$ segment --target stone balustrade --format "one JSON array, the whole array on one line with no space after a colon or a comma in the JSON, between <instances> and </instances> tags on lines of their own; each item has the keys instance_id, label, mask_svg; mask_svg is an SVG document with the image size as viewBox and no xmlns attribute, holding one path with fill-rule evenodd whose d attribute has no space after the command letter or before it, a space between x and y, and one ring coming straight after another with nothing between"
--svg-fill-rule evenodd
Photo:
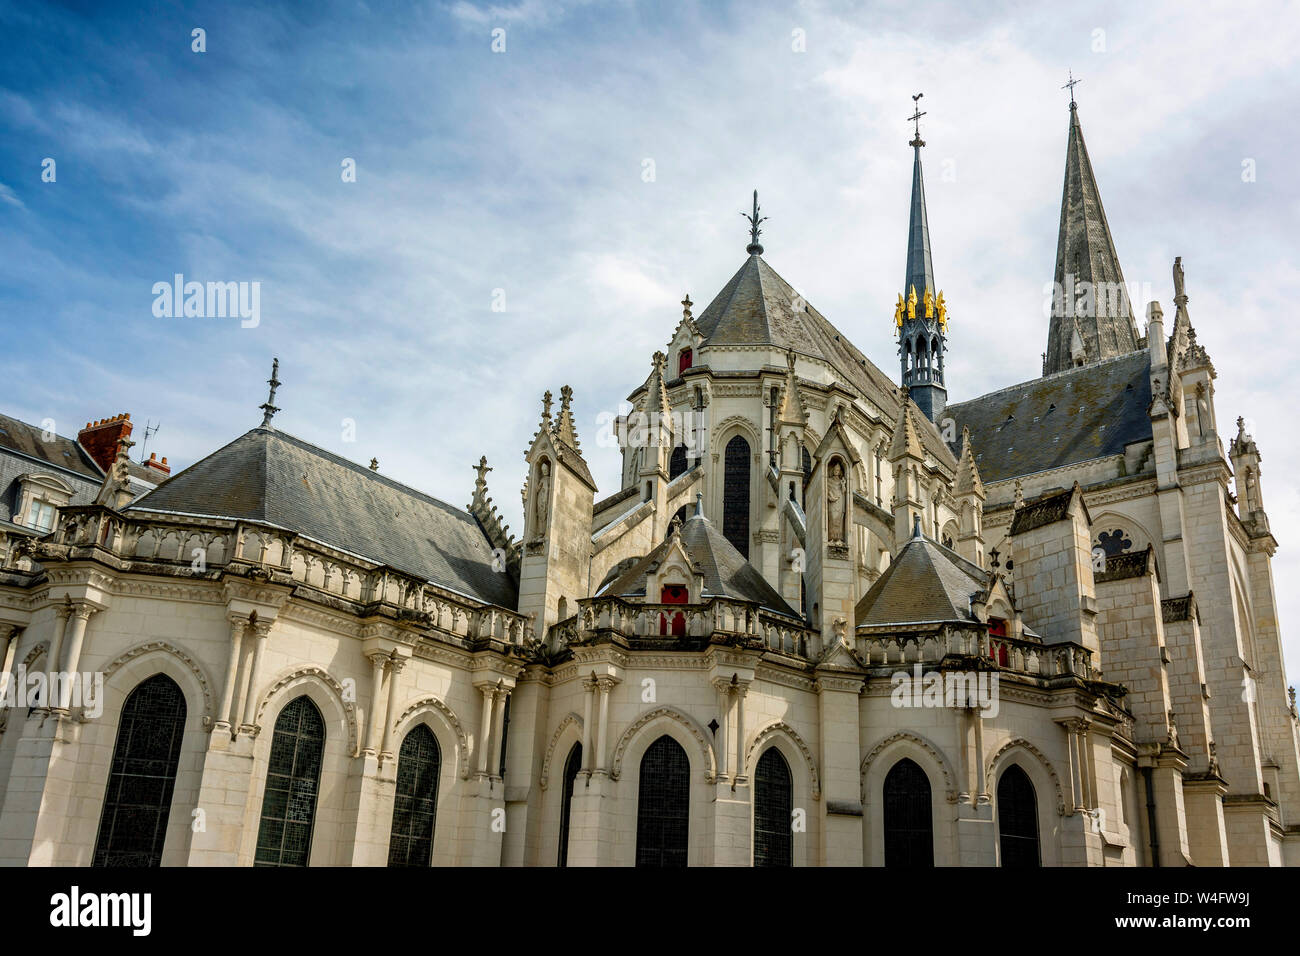
<instances>
[{"instance_id":1,"label":"stone balustrade","mask_svg":"<svg viewBox=\"0 0 1300 956\"><path fill-rule=\"evenodd\" d=\"M937 663L948 656L984 658L1007 670L1044 677L1071 675L1087 680L1095 679L1090 652L1081 645L1070 643L1048 644L992 635L972 629L944 629L936 634L914 635L857 635L857 650L864 660L875 666L903 666L918 663Z\"/></svg>"}]
</instances>

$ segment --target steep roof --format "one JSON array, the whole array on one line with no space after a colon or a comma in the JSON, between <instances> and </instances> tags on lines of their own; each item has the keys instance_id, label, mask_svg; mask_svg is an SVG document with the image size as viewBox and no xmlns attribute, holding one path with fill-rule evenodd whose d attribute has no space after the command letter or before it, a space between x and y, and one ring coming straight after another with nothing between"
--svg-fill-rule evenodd
<instances>
[{"instance_id":1,"label":"steep roof","mask_svg":"<svg viewBox=\"0 0 1300 956\"><path fill-rule=\"evenodd\" d=\"M902 291L905 298L914 287L919 300L927 289L937 294L933 271L919 142L914 140L914 164L909 225L906 275Z\"/></svg>"},{"instance_id":2,"label":"steep roof","mask_svg":"<svg viewBox=\"0 0 1300 956\"><path fill-rule=\"evenodd\" d=\"M970 598L977 592L989 588L989 574L950 550L923 536L916 536L907 542L893 561L856 605L855 616L857 625L874 626L939 622L969 623L976 620L970 612Z\"/></svg>"},{"instance_id":3,"label":"steep roof","mask_svg":"<svg viewBox=\"0 0 1300 956\"><path fill-rule=\"evenodd\" d=\"M947 406L946 414L960 427L969 428L976 462L984 482L995 482L1125 452L1126 445L1153 437L1147 410L1151 401L1148 352L1142 350L1011 386L966 402Z\"/></svg>"},{"instance_id":4,"label":"steep roof","mask_svg":"<svg viewBox=\"0 0 1300 956\"><path fill-rule=\"evenodd\" d=\"M54 434L47 441L43 429L0 414L0 449L7 449L57 468L91 480L97 484L103 480L104 473L77 440Z\"/></svg>"},{"instance_id":5,"label":"steep roof","mask_svg":"<svg viewBox=\"0 0 1300 956\"><path fill-rule=\"evenodd\" d=\"M1077 106L1072 101L1055 270L1055 288L1068 297L1073 295L1075 282L1089 283L1088 287L1098 291L1109 287L1117 290L1114 308L1105 308L1105 295L1094 296L1095 309L1076 317L1071 310L1055 307L1050 326L1044 375L1072 367L1071 344L1076 322L1090 363L1138 349L1138 334L1118 258L1102 204L1079 121Z\"/></svg>"},{"instance_id":6,"label":"steep roof","mask_svg":"<svg viewBox=\"0 0 1300 956\"><path fill-rule=\"evenodd\" d=\"M517 586L507 573L494 571L491 544L471 514L278 430L257 427L171 478L133 504L130 510L150 510L265 522L295 532L485 602L509 608L517 608Z\"/></svg>"},{"instance_id":7,"label":"steep roof","mask_svg":"<svg viewBox=\"0 0 1300 956\"><path fill-rule=\"evenodd\" d=\"M719 345L750 345L771 346L823 360L851 386L872 401L891 420L896 418L901 406L897 384L867 358L845 336L801 296L757 254L750 256L695 321L705 339L704 347ZM950 469L957 463L934 424L922 415L918 424L925 449Z\"/></svg>"},{"instance_id":8,"label":"steep roof","mask_svg":"<svg viewBox=\"0 0 1300 956\"><path fill-rule=\"evenodd\" d=\"M746 560L713 524L701 515L695 515L683 522L680 533L683 547L704 576L703 596L728 598L756 603L763 607L795 618L800 617L768 583L757 569ZM671 537L635 563L598 592L601 596L645 597L646 576L651 566L660 562L674 544Z\"/></svg>"}]
</instances>

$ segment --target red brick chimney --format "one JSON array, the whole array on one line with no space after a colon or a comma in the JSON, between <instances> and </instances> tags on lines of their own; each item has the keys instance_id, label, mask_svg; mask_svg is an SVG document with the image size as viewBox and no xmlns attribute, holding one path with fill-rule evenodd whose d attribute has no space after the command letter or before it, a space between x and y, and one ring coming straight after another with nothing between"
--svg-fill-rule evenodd
<instances>
[{"instance_id":1,"label":"red brick chimney","mask_svg":"<svg viewBox=\"0 0 1300 956\"><path fill-rule=\"evenodd\" d=\"M156 453L150 453L150 459L144 463L144 467L158 472L160 478L164 478L170 475L171 470L166 457L164 457L160 460L157 459Z\"/></svg>"},{"instance_id":2,"label":"red brick chimney","mask_svg":"<svg viewBox=\"0 0 1300 956\"><path fill-rule=\"evenodd\" d=\"M119 440L130 437L132 426L129 413L124 413L111 418L88 423L78 436L78 441L98 465L106 471L111 467L117 456Z\"/></svg>"}]
</instances>

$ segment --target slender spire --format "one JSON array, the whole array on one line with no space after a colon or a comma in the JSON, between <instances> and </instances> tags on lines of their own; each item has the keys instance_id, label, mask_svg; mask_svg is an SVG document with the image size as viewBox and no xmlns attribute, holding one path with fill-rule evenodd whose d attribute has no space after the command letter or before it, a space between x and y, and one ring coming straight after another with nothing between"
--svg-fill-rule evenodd
<instances>
[{"instance_id":1,"label":"slender spire","mask_svg":"<svg viewBox=\"0 0 1300 956\"><path fill-rule=\"evenodd\" d=\"M908 119L916 123L914 139L908 144L914 148L914 160L908 241L907 266L903 294L906 298L914 287L918 300L923 298L926 290L935 291L920 150L925 144L919 134L919 120L925 113L919 110L919 99L924 95L918 93L913 98L918 107Z\"/></svg>"},{"instance_id":2,"label":"slender spire","mask_svg":"<svg viewBox=\"0 0 1300 956\"><path fill-rule=\"evenodd\" d=\"M1068 82L1062 86L1061 89L1069 89L1070 93L1070 109L1074 111L1077 107L1074 97L1074 87L1083 81L1077 80L1072 76L1072 71L1068 71Z\"/></svg>"},{"instance_id":3,"label":"slender spire","mask_svg":"<svg viewBox=\"0 0 1300 956\"><path fill-rule=\"evenodd\" d=\"M274 405L276 391L281 383L278 379L278 359L274 357L272 375L268 382L270 388L268 400L259 407L264 413L264 417L260 427L269 428L273 417L280 409Z\"/></svg>"},{"instance_id":4,"label":"slender spire","mask_svg":"<svg viewBox=\"0 0 1300 956\"><path fill-rule=\"evenodd\" d=\"M751 214L742 213L740 214L750 222L750 243L745 250L751 255L762 255L763 247L758 241L761 234L760 224L769 217L759 217L760 209L757 198L757 189L753 193L753 205Z\"/></svg>"},{"instance_id":5,"label":"slender spire","mask_svg":"<svg viewBox=\"0 0 1300 956\"><path fill-rule=\"evenodd\" d=\"M1072 93L1066 162L1054 278L1052 314L1044 375L1137 350L1138 334L1118 257L1105 215ZM1072 89L1079 81L1072 77L1066 86ZM1075 340L1076 324L1079 340Z\"/></svg>"}]
</instances>

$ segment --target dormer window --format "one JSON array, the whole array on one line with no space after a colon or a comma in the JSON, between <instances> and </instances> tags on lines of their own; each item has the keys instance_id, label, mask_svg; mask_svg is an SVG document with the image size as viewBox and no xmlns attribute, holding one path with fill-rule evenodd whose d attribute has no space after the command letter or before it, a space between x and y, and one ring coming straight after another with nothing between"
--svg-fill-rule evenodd
<instances>
[{"instance_id":1,"label":"dormer window","mask_svg":"<svg viewBox=\"0 0 1300 956\"><path fill-rule=\"evenodd\" d=\"M14 521L41 534L48 533L54 529L59 509L69 504L74 491L71 485L55 475L32 473L20 476L13 511Z\"/></svg>"},{"instance_id":2,"label":"dormer window","mask_svg":"<svg viewBox=\"0 0 1300 956\"><path fill-rule=\"evenodd\" d=\"M48 502L37 499L33 499L30 503L24 525L43 532L49 532L53 528L56 511L55 506Z\"/></svg>"},{"instance_id":3,"label":"dormer window","mask_svg":"<svg viewBox=\"0 0 1300 956\"><path fill-rule=\"evenodd\" d=\"M679 376L692 366L693 356L693 350L687 347L679 353L678 372Z\"/></svg>"}]
</instances>

